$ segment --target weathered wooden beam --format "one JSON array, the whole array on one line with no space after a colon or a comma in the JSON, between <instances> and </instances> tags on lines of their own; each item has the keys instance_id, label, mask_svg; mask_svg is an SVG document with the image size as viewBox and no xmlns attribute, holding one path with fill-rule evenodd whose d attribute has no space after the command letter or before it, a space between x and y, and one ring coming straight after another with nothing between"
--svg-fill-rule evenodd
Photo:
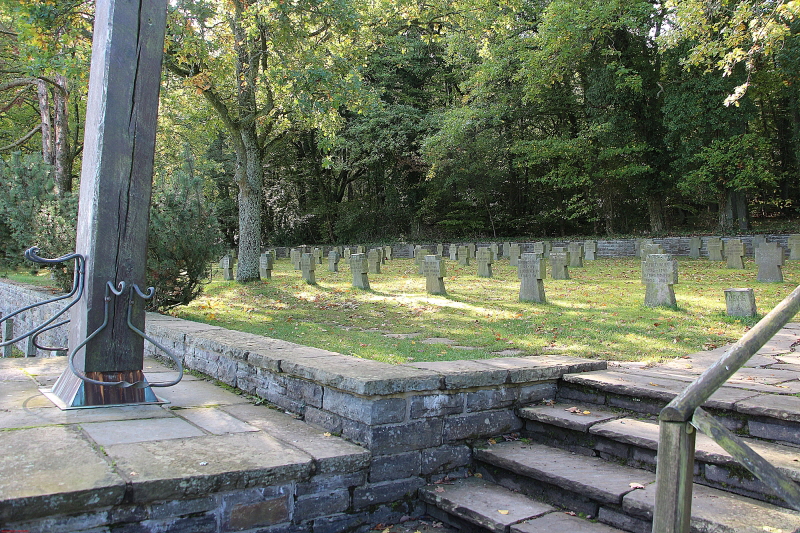
<instances>
[{"instance_id":1,"label":"weathered wooden beam","mask_svg":"<svg viewBox=\"0 0 800 533\"><path fill-rule=\"evenodd\" d=\"M656 494L652 533L688 533L690 529L696 431L689 422L674 422L661 420L660 424L659 443L656 474Z\"/></svg>"}]
</instances>

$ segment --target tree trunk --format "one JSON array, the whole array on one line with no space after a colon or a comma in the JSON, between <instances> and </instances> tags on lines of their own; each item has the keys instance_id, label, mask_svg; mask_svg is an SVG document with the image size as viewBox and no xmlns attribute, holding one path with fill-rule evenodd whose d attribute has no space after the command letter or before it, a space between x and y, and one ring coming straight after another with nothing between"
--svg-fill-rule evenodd
<instances>
[{"instance_id":1,"label":"tree trunk","mask_svg":"<svg viewBox=\"0 0 800 533\"><path fill-rule=\"evenodd\" d=\"M260 196L263 184L263 165L262 158L254 128L243 128L240 133L242 141L244 157L242 168L236 172L241 173L238 181L239 187L239 231L238 264L236 275L236 280L240 282L260 280L259 265L259 260L261 249L260 239L261 231L261 201Z\"/></svg>"},{"instance_id":2,"label":"tree trunk","mask_svg":"<svg viewBox=\"0 0 800 533\"><path fill-rule=\"evenodd\" d=\"M749 218L749 214L746 195L743 191L730 190L729 193L729 199L728 204L731 206L731 210L733 217L731 222L735 224L740 231L746 231L750 229Z\"/></svg>"},{"instance_id":3,"label":"tree trunk","mask_svg":"<svg viewBox=\"0 0 800 533\"><path fill-rule=\"evenodd\" d=\"M53 94L54 106L54 122L53 126L55 146L54 163L54 179L58 194L63 195L72 191L72 172L73 156L71 152L68 113L68 101L67 80L65 76L58 74L56 78L56 82L62 90L55 90Z\"/></svg>"},{"instance_id":4,"label":"tree trunk","mask_svg":"<svg viewBox=\"0 0 800 533\"><path fill-rule=\"evenodd\" d=\"M55 163L52 134L52 127L50 111L49 94L48 88L45 81L38 79L37 86L37 93L38 97L41 122L42 150L43 161L52 167Z\"/></svg>"},{"instance_id":5,"label":"tree trunk","mask_svg":"<svg viewBox=\"0 0 800 533\"><path fill-rule=\"evenodd\" d=\"M651 193L648 197L648 210L650 222L650 230L653 235L663 234L665 230L663 210L663 204L661 195L656 193Z\"/></svg>"}]
</instances>

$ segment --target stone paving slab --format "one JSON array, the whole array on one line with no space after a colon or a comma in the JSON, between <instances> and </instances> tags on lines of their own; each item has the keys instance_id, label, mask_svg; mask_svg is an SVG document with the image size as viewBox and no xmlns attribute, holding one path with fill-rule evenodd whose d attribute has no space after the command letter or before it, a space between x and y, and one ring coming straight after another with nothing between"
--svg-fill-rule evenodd
<instances>
[{"instance_id":1,"label":"stone paving slab","mask_svg":"<svg viewBox=\"0 0 800 533\"><path fill-rule=\"evenodd\" d=\"M509 370L508 382L513 383L531 382L552 379L557 379L568 373L593 371L605 369L608 364L604 361L567 357L555 355L545 355L541 356L493 358L480 361L491 367Z\"/></svg>"},{"instance_id":2,"label":"stone paving slab","mask_svg":"<svg viewBox=\"0 0 800 533\"><path fill-rule=\"evenodd\" d=\"M169 407L206 407L218 405L249 403L248 399L224 389L208 381L197 380L195 381L182 381L171 387L154 389L158 397L169 402Z\"/></svg>"},{"instance_id":3,"label":"stone paving slab","mask_svg":"<svg viewBox=\"0 0 800 533\"><path fill-rule=\"evenodd\" d=\"M756 396L740 402L736 404L736 411L748 415L763 416L770 417L782 420L788 420L796 422L800 422L800 397L792 396L780 396L764 394Z\"/></svg>"},{"instance_id":4,"label":"stone paving slab","mask_svg":"<svg viewBox=\"0 0 800 533\"><path fill-rule=\"evenodd\" d=\"M340 438L334 437L328 432L313 427L301 421L267 407L248 404L221 407L225 412L262 430L271 436L299 449L313 457L317 462L316 468L318 472L352 472L366 467L369 463L371 455L366 449Z\"/></svg>"},{"instance_id":5,"label":"stone paving slab","mask_svg":"<svg viewBox=\"0 0 800 533\"><path fill-rule=\"evenodd\" d=\"M692 528L707 533L777 533L794 533L800 529L800 513L704 486L694 484L692 503ZM657 486L653 484L642 490L633 491L624 497L623 508L625 512L651 520L653 512Z\"/></svg>"},{"instance_id":6,"label":"stone paving slab","mask_svg":"<svg viewBox=\"0 0 800 533\"><path fill-rule=\"evenodd\" d=\"M0 524L51 514L72 513L121 503L125 493L125 482L116 472L109 461L73 428L65 426L18 429L14 431L0 431Z\"/></svg>"},{"instance_id":7,"label":"stone paving slab","mask_svg":"<svg viewBox=\"0 0 800 533\"><path fill-rule=\"evenodd\" d=\"M444 376L445 389L458 389L476 386L477 387L505 384L508 377L508 369L496 368L486 364L481 360L461 360L459 361L443 361L408 363L406 366L432 371Z\"/></svg>"},{"instance_id":8,"label":"stone paving slab","mask_svg":"<svg viewBox=\"0 0 800 533\"><path fill-rule=\"evenodd\" d=\"M468 478L449 485L430 485L420 489L419 494L422 500L440 509L472 524L485 528L494 533L506 533L510 525L546 514L555 510L552 506L534 501L521 494L513 492L497 485L473 478Z\"/></svg>"},{"instance_id":9,"label":"stone paving slab","mask_svg":"<svg viewBox=\"0 0 800 533\"><path fill-rule=\"evenodd\" d=\"M81 423L81 427L94 441L103 446L149 441L160 441L171 439L204 436L204 432L186 421L176 417L167 418L124 420L89 423Z\"/></svg>"},{"instance_id":10,"label":"stone paving slab","mask_svg":"<svg viewBox=\"0 0 800 533\"><path fill-rule=\"evenodd\" d=\"M220 435L230 433L238 433L259 431L258 428L240 420L217 408L191 408L175 410L173 413L212 434Z\"/></svg>"},{"instance_id":11,"label":"stone paving slab","mask_svg":"<svg viewBox=\"0 0 800 533\"><path fill-rule=\"evenodd\" d=\"M800 393L800 381L798 381L799 373L791 370L771 368L743 368L732 376L722 388L729 388L742 389L759 392L777 394L793 394ZM679 369L658 367L632 370L622 369L615 369L619 372L630 375L641 376L648 376L657 380L665 378L683 382L685 387L699 376L701 372L683 371Z\"/></svg>"},{"instance_id":12,"label":"stone paving slab","mask_svg":"<svg viewBox=\"0 0 800 533\"><path fill-rule=\"evenodd\" d=\"M110 407L99 409L92 409L61 410L51 403L50 406L30 409L0 409L0 429L30 427L63 424L69 424L123 420L162 418L174 416L169 412L158 405L150 405Z\"/></svg>"},{"instance_id":13,"label":"stone paving slab","mask_svg":"<svg viewBox=\"0 0 800 533\"><path fill-rule=\"evenodd\" d=\"M106 452L125 480L131 484L131 498L133 502L165 500L200 496L214 492L277 484L291 480L302 481L312 475L312 457L299 450L288 447L278 440L262 432L254 433L242 433L113 445L106 447Z\"/></svg>"},{"instance_id":14,"label":"stone paving slab","mask_svg":"<svg viewBox=\"0 0 800 533\"><path fill-rule=\"evenodd\" d=\"M534 519L512 526L509 533L622 533L622 530L574 516L568 514L563 512L556 511Z\"/></svg>"},{"instance_id":15,"label":"stone paving slab","mask_svg":"<svg viewBox=\"0 0 800 533\"><path fill-rule=\"evenodd\" d=\"M611 463L600 458L573 454L567 451L538 444L526 444L520 441L496 444L485 449L475 449L475 458L514 473L520 474L591 498L597 501L614 505L621 505L623 496L632 490L631 483L649 484L655 482L655 475L649 472Z\"/></svg>"},{"instance_id":16,"label":"stone paving slab","mask_svg":"<svg viewBox=\"0 0 800 533\"><path fill-rule=\"evenodd\" d=\"M593 425L622 417L622 414L593 407L579 407L577 412L568 411L574 406L567 404L559 404L554 406L542 406L522 408L518 411L518 415L522 418L585 433L587 433Z\"/></svg>"},{"instance_id":17,"label":"stone paving slab","mask_svg":"<svg viewBox=\"0 0 800 533\"><path fill-rule=\"evenodd\" d=\"M54 405L40 393L37 383L30 378L27 382L23 381L9 381L3 382L0 386L0 410L7 409L23 409L46 408Z\"/></svg>"}]
</instances>

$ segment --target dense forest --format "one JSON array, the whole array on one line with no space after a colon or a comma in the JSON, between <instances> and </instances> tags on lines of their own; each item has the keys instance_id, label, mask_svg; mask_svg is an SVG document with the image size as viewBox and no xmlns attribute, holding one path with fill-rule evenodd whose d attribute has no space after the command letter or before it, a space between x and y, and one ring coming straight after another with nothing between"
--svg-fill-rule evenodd
<instances>
[{"instance_id":1,"label":"dense forest","mask_svg":"<svg viewBox=\"0 0 800 533\"><path fill-rule=\"evenodd\" d=\"M239 248L239 280L257 279L257 253L263 245L484 237L646 234L750 230L751 224L789 225L798 218L800 135L798 1L672 0L666 3L635 0L169 0L151 229L151 252L162 264L203 249ZM7 258L32 241L63 251L70 249L79 175L92 33L92 0L0 0L0 181L0 242Z\"/></svg>"}]
</instances>

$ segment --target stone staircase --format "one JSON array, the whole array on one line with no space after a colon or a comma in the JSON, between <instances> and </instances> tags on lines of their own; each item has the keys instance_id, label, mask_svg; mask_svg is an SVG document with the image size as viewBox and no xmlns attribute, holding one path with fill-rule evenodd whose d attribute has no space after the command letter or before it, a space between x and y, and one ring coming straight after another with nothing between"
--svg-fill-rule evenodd
<instances>
[{"instance_id":1,"label":"stone staircase","mask_svg":"<svg viewBox=\"0 0 800 533\"><path fill-rule=\"evenodd\" d=\"M655 470L658 439L657 412L699 373L666 368L615 369L562 376L556 403L527 407L517 411L525 423L520 440L496 440L474 450L475 476L449 484L430 485L420 490L421 499L428 504L428 514L465 532L524 533L597 532L628 531L638 533L650 533L655 496ZM795 375L783 375L787 369L766 367L744 369L703 406L769 461L800 484L800 398L793 395L800 384ZM791 510L711 439L702 434L697 435L691 531L707 533L781 533L800 532L800 512ZM769 364L785 367L779 360Z\"/></svg>"}]
</instances>

